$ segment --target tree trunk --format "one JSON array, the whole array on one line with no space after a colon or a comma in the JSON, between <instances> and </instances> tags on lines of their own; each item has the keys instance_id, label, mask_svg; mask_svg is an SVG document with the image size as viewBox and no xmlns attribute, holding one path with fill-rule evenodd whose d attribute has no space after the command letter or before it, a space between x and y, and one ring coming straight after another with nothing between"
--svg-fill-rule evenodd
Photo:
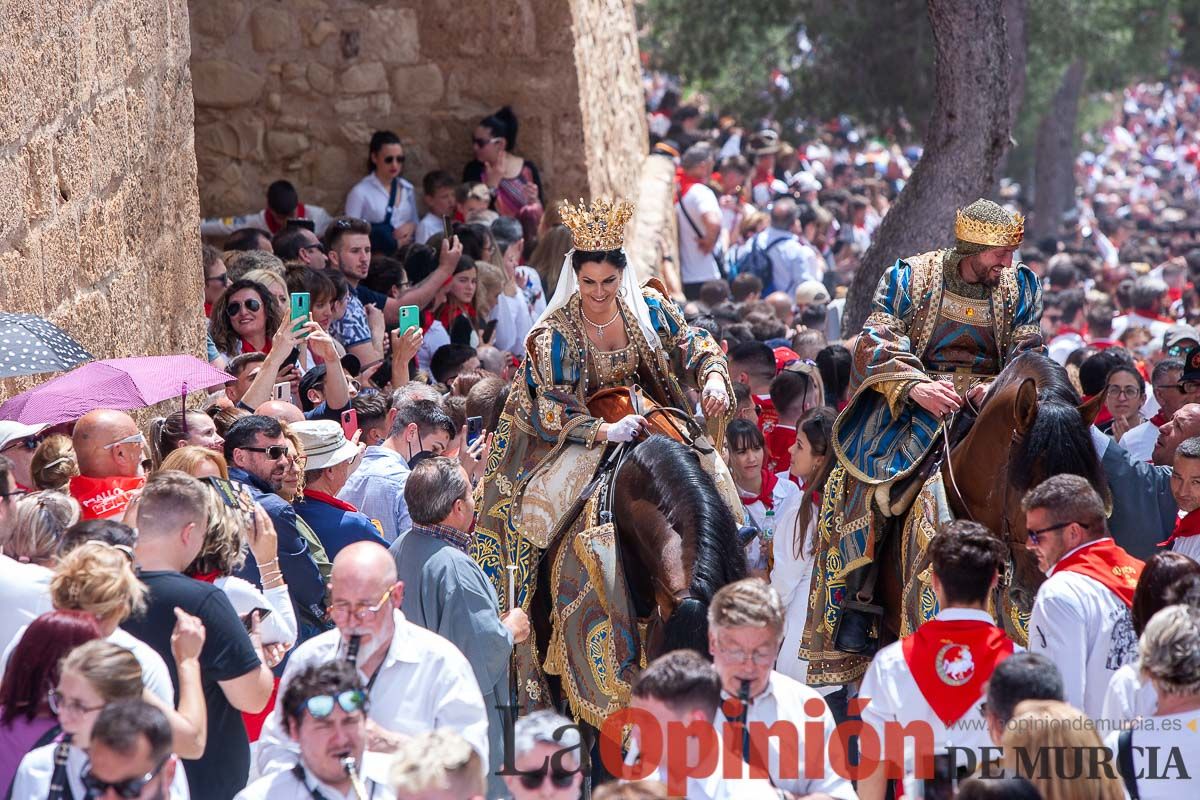
<instances>
[{"instance_id":1,"label":"tree trunk","mask_svg":"<svg viewBox=\"0 0 1200 800\"><path fill-rule=\"evenodd\" d=\"M1076 129L1080 98L1086 73L1086 62L1082 59L1076 59L1067 66L1058 89L1038 126L1035 156L1034 208L1029 227L1029 234L1035 242L1043 238L1057 235L1063 214L1072 207L1075 187L1074 164Z\"/></svg>"},{"instance_id":2,"label":"tree trunk","mask_svg":"<svg viewBox=\"0 0 1200 800\"><path fill-rule=\"evenodd\" d=\"M924 153L899 197L876 231L872 245L864 256L848 293L843 332L857 333L869 312L874 290L885 269L897 259L943 246L952 241L955 209L991 192L996 182L998 164L1010 143L1009 48L1003 11L1000 3L964 3L953 0L928 0L927 9L935 42L935 101L924 144Z\"/></svg>"},{"instance_id":3,"label":"tree trunk","mask_svg":"<svg viewBox=\"0 0 1200 800\"><path fill-rule=\"evenodd\" d=\"M1009 75L1009 103L1010 125L1015 127L1023 103L1026 85L1026 76L1028 41L1028 0L1003 0L1003 12L1005 20L1010 62ZM1008 154L1006 150L1002 160L1006 160ZM1003 175L1002 169L997 173Z\"/></svg>"}]
</instances>

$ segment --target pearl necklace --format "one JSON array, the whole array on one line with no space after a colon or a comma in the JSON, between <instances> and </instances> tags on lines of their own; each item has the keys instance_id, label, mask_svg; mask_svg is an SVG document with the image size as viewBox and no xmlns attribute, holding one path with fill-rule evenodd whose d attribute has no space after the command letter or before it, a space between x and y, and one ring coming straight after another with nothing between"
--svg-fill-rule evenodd
<instances>
[{"instance_id":1,"label":"pearl necklace","mask_svg":"<svg viewBox=\"0 0 1200 800\"><path fill-rule=\"evenodd\" d=\"M620 316L619 304L617 310L608 322L601 324L596 323L588 318L585 312L580 307L580 313L584 320L594 327L595 327L599 335L603 337L604 329L613 324Z\"/></svg>"}]
</instances>

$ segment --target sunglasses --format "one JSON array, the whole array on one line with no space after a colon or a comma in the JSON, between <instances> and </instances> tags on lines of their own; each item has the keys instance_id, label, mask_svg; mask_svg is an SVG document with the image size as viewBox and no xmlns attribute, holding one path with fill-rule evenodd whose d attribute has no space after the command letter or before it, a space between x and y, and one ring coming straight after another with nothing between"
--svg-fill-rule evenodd
<instances>
[{"instance_id":1,"label":"sunglasses","mask_svg":"<svg viewBox=\"0 0 1200 800\"><path fill-rule=\"evenodd\" d=\"M355 689L343 691L335 695L319 695L308 698L305 702L305 708L313 719L324 719L330 716L337 706L347 713L352 713L366 709L366 696L363 691Z\"/></svg>"},{"instance_id":2,"label":"sunglasses","mask_svg":"<svg viewBox=\"0 0 1200 800\"><path fill-rule=\"evenodd\" d=\"M399 156L387 156L383 158L384 163L389 164L397 163L402 164L406 162L406 156L401 155Z\"/></svg>"},{"instance_id":3,"label":"sunglasses","mask_svg":"<svg viewBox=\"0 0 1200 800\"><path fill-rule=\"evenodd\" d=\"M94 800L102 797L111 790L120 797L129 800L139 797L146 786L157 777L171 756L167 754L152 771L140 777L131 778L115 782L102 781L93 774L89 762L82 776L82 780L88 800Z\"/></svg>"},{"instance_id":4,"label":"sunglasses","mask_svg":"<svg viewBox=\"0 0 1200 800\"><path fill-rule=\"evenodd\" d=\"M1040 529L1032 529L1027 531L1028 540L1035 545L1039 544L1039 541L1049 533L1053 531L1061 530L1073 524L1078 524L1087 531L1088 527L1075 521L1069 521L1067 522L1058 524Z\"/></svg>"},{"instance_id":5,"label":"sunglasses","mask_svg":"<svg viewBox=\"0 0 1200 800\"><path fill-rule=\"evenodd\" d=\"M128 444L137 444L141 445L145 443L145 438L143 434L137 433L103 446L103 449L107 450Z\"/></svg>"},{"instance_id":6,"label":"sunglasses","mask_svg":"<svg viewBox=\"0 0 1200 800\"><path fill-rule=\"evenodd\" d=\"M314 244L310 244L304 245L299 248L300 251L317 250L323 253L328 253L324 245L320 243L316 243Z\"/></svg>"},{"instance_id":7,"label":"sunglasses","mask_svg":"<svg viewBox=\"0 0 1200 800\"><path fill-rule=\"evenodd\" d=\"M249 312L257 312L262 309L262 304L258 299L250 298L244 301L244 305ZM240 313L242 306L242 302L232 302L227 305L226 312L226 316L233 317Z\"/></svg>"},{"instance_id":8,"label":"sunglasses","mask_svg":"<svg viewBox=\"0 0 1200 800\"><path fill-rule=\"evenodd\" d=\"M494 136L493 138L487 139L472 138L472 142L474 146L480 148L484 147L498 140Z\"/></svg>"},{"instance_id":9,"label":"sunglasses","mask_svg":"<svg viewBox=\"0 0 1200 800\"><path fill-rule=\"evenodd\" d=\"M17 447L22 447L27 450L31 451L35 451L40 444L43 437L39 436L29 436L14 441L4 446L1 450L6 450Z\"/></svg>"},{"instance_id":10,"label":"sunglasses","mask_svg":"<svg viewBox=\"0 0 1200 800\"><path fill-rule=\"evenodd\" d=\"M542 786L548 776L555 788L565 788L571 785L577 773L544 767L538 770L520 773L519 780L524 788L532 790Z\"/></svg>"},{"instance_id":11,"label":"sunglasses","mask_svg":"<svg viewBox=\"0 0 1200 800\"><path fill-rule=\"evenodd\" d=\"M249 446L236 448L253 452L264 453L269 460L279 460L288 454L288 448L283 445L275 445L266 447L253 447Z\"/></svg>"},{"instance_id":12,"label":"sunglasses","mask_svg":"<svg viewBox=\"0 0 1200 800\"><path fill-rule=\"evenodd\" d=\"M227 285L231 282L227 273L223 273L218 276L209 277L204 280L207 282L218 282L222 285Z\"/></svg>"}]
</instances>

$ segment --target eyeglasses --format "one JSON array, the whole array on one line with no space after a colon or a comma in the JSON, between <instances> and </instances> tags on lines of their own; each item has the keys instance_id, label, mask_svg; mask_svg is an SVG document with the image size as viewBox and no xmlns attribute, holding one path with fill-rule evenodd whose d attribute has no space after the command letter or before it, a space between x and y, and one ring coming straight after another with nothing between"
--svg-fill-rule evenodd
<instances>
[{"instance_id":1,"label":"eyeglasses","mask_svg":"<svg viewBox=\"0 0 1200 800\"><path fill-rule=\"evenodd\" d=\"M88 800L95 800L101 798L111 790L125 800L132 800L140 796L146 786L157 777L170 757L170 753L162 758L152 771L140 777L131 778L115 782L102 781L93 774L89 761L82 775L82 780Z\"/></svg>"},{"instance_id":2,"label":"eyeglasses","mask_svg":"<svg viewBox=\"0 0 1200 800\"><path fill-rule=\"evenodd\" d=\"M327 250L323 244L319 243L310 244L302 245L299 249L300 251L315 250L319 251L322 253L327 253Z\"/></svg>"},{"instance_id":3,"label":"eyeglasses","mask_svg":"<svg viewBox=\"0 0 1200 800\"><path fill-rule=\"evenodd\" d=\"M286 445L275 445L266 447L254 447L248 446L235 448L255 452L264 453L269 460L280 460L289 453Z\"/></svg>"},{"instance_id":4,"label":"eyeglasses","mask_svg":"<svg viewBox=\"0 0 1200 800\"><path fill-rule=\"evenodd\" d=\"M364 710L366 703L366 696L363 691L355 689L343 691L335 695L319 695L308 698L303 705L313 719L325 719L333 713L335 707L339 707L348 714Z\"/></svg>"},{"instance_id":5,"label":"eyeglasses","mask_svg":"<svg viewBox=\"0 0 1200 800\"><path fill-rule=\"evenodd\" d=\"M145 442L145 437L141 432L131 435L112 443L103 446L103 449L107 450L128 444L136 444L143 445Z\"/></svg>"},{"instance_id":6,"label":"eyeglasses","mask_svg":"<svg viewBox=\"0 0 1200 800\"><path fill-rule=\"evenodd\" d=\"M27 450L32 451L36 450L44 438L36 435L30 436L15 440L0 448L0 452L8 450L17 447L22 447Z\"/></svg>"},{"instance_id":7,"label":"eyeglasses","mask_svg":"<svg viewBox=\"0 0 1200 800\"><path fill-rule=\"evenodd\" d=\"M205 282L218 282L222 285L228 285L230 281L228 273L222 273L221 275L205 278Z\"/></svg>"},{"instance_id":8,"label":"eyeglasses","mask_svg":"<svg viewBox=\"0 0 1200 800\"><path fill-rule=\"evenodd\" d=\"M1106 395L1113 398L1134 398L1140 395L1142 390L1136 386L1122 387L1113 385L1106 388Z\"/></svg>"},{"instance_id":9,"label":"eyeglasses","mask_svg":"<svg viewBox=\"0 0 1200 800\"><path fill-rule=\"evenodd\" d=\"M565 788L571 785L577 773L562 770L557 768L553 769L544 766L538 770L520 773L519 780L524 788L533 790L542 786L548 776L555 788Z\"/></svg>"},{"instance_id":10,"label":"eyeglasses","mask_svg":"<svg viewBox=\"0 0 1200 800\"><path fill-rule=\"evenodd\" d=\"M247 310L252 313L257 312L262 309L262 304L258 299L250 298L244 301L244 304ZM226 311L226 315L230 317L234 317L241 311L243 303L241 302L232 302L227 305Z\"/></svg>"},{"instance_id":11,"label":"eyeglasses","mask_svg":"<svg viewBox=\"0 0 1200 800\"><path fill-rule=\"evenodd\" d=\"M1185 394L1190 394L1200 390L1200 381L1182 381L1172 387Z\"/></svg>"},{"instance_id":12,"label":"eyeglasses","mask_svg":"<svg viewBox=\"0 0 1200 800\"><path fill-rule=\"evenodd\" d=\"M1028 540L1035 545L1039 544L1040 539L1050 532L1063 529L1073 524L1078 524L1086 530L1088 526L1076 521L1070 521L1058 524L1040 529L1031 529L1027 531Z\"/></svg>"},{"instance_id":13,"label":"eyeglasses","mask_svg":"<svg viewBox=\"0 0 1200 800\"><path fill-rule=\"evenodd\" d=\"M395 586L388 588L376 605L370 607L363 604L353 604L346 602L337 602L330 605L328 611L329 618L336 624L340 625L346 623L351 616L361 622L375 616L385 606Z\"/></svg>"},{"instance_id":14,"label":"eyeglasses","mask_svg":"<svg viewBox=\"0 0 1200 800\"><path fill-rule=\"evenodd\" d=\"M472 138L472 142L475 147L480 148L485 147L490 144L498 140L496 137L486 139Z\"/></svg>"},{"instance_id":15,"label":"eyeglasses","mask_svg":"<svg viewBox=\"0 0 1200 800\"><path fill-rule=\"evenodd\" d=\"M767 666L773 664L776 659L776 652L762 649L756 650L750 653L736 648L730 649L718 643L718 650L724 659L733 663L743 663L750 661L757 666Z\"/></svg>"},{"instance_id":16,"label":"eyeglasses","mask_svg":"<svg viewBox=\"0 0 1200 800\"><path fill-rule=\"evenodd\" d=\"M401 155L399 156L387 156L383 158L384 163L389 164L397 163L402 164L406 162L406 156Z\"/></svg>"},{"instance_id":17,"label":"eyeglasses","mask_svg":"<svg viewBox=\"0 0 1200 800\"><path fill-rule=\"evenodd\" d=\"M54 714L59 715L69 713L77 716L100 711L104 708L104 704L89 707L73 699L65 699L58 689L51 688L46 695L50 709Z\"/></svg>"}]
</instances>

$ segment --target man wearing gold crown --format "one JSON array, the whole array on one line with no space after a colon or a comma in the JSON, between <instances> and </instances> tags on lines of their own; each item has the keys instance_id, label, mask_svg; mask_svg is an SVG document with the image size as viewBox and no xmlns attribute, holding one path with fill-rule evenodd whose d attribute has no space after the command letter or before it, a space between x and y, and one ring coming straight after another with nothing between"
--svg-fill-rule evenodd
<instances>
[{"instance_id":1,"label":"man wearing gold crown","mask_svg":"<svg viewBox=\"0 0 1200 800\"><path fill-rule=\"evenodd\" d=\"M1040 327L1041 297L1037 276L1024 265L1013 265L1013 253L1023 239L1023 216L1009 213L992 201L980 199L956 213L955 247L901 259L886 271L877 287L870 313L855 346L851 382L852 400L834 423L833 445L839 461L828 485L841 498L835 539L820 559L814 581L814 602L802 654L831 683L859 678L869 659L838 653L832 642L838 618L834 610L846 599L872 593L865 584L882 529L878 518L906 510L891 507L891 487L914 472L937 441L944 420L970 396L978 398L992 379L1021 351L1043 349Z\"/></svg>"},{"instance_id":2,"label":"man wearing gold crown","mask_svg":"<svg viewBox=\"0 0 1200 800\"><path fill-rule=\"evenodd\" d=\"M587 614L590 646L570 639L548 669L561 677L576 716L598 725L605 711L619 706L640 657L636 617L623 598L606 592L601 615L586 607L589 584L575 594L558 583L571 568L572 548L557 546L594 523L582 517L562 531L559 525L595 473L609 442L631 442L645 429L646 419L634 413L612 422L591 415L587 402L600 389L638 385L660 407L690 408L684 387L699 389L706 418L727 419L731 412L732 386L723 352L705 331L690 327L656 281L638 286L623 249L624 229L634 210L630 202L597 200L591 206L562 204L562 218L573 234L573 249L566 254L554 295L526 339L526 353L497 424L493 447L482 483L473 554L492 580L506 609L508 566L515 567L516 602L526 608L539 570L553 570L552 597L571 595L571 608L556 607L554 625L561 626L568 615ZM522 705L531 708L548 703L543 668L547 654L534 652L532 638L516 648ZM736 500L736 491L714 453L706 464L731 507Z\"/></svg>"}]
</instances>

